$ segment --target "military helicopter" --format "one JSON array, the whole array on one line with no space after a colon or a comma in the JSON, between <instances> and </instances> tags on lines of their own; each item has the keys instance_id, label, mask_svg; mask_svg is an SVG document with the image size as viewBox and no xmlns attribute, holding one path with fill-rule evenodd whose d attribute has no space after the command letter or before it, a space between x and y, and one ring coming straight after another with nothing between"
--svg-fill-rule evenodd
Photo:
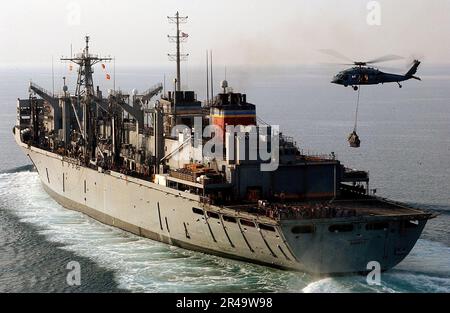
<instances>
[{"instance_id":1,"label":"military helicopter","mask_svg":"<svg viewBox=\"0 0 450 313\"><path fill-rule=\"evenodd\" d=\"M358 91L360 85L372 85L388 83L397 83L401 89L402 87L400 82L412 79L421 80L419 77L415 76L418 68L421 63L419 60L414 60L412 66L408 72L403 75L383 72L376 68L369 66L372 64L396 60L404 58L393 55L388 55L383 57L368 61L361 62L353 61L346 57L332 50L322 50L322 52L332 55L341 59L344 59L351 62L351 63L343 65L354 65L354 67L342 71L335 75L331 83L346 86L344 87L352 86L355 91Z\"/></svg>"}]
</instances>

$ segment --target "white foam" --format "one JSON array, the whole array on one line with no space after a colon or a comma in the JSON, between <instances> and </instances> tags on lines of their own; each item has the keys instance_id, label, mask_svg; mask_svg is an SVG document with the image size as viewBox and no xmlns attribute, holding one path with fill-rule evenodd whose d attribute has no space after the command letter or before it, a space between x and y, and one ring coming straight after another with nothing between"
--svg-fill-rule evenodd
<instances>
[{"instance_id":1,"label":"white foam","mask_svg":"<svg viewBox=\"0 0 450 313\"><path fill-rule=\"evenodd\" d=\"M335 279L333 278L325 278L315 281L314 281L309 284L304 288L301 290L305 293L328 293L345 292L342 285Z\"/></svg>"},{"instance_id":2,"label":"white foam","mask_svg":"<svg viewBox=\"0 0 450 313\"><path fill-rule=\"evenodd\" d=\"M98 222L78 212L67 210L60 206L47 195L41 186L37 174L30 172L0 174L0 195L3 200L3 206L20 217L22 221L38 226L39 233L45 235L49 241L63 244L61 248L89 258L98 264L116 272L116 279L120 287L134 291L158 291L162 292L183 291L251 291L292 291L291 286L305 286L304 275L298 273L286 272L189 251L138 237ZM288 286L285 282L292 282Z\"/></svg>"}]
</instances>

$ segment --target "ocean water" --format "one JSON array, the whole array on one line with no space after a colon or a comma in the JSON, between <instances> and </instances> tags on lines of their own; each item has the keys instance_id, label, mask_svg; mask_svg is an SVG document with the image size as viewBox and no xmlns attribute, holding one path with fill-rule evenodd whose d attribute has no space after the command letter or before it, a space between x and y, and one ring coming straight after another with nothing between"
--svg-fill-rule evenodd
<instances>
[{"instance_id":1,"label":"ocean water","mask_svg":"<svg viewBox=\"0 0 450 313\"><path fill-rule=\"evenodd\" d=\"M279 270L190 251L145 239L102 224L77 212L65 209L52 200L42 188L37 175L14 143L11 130L15 122L15 98L27 96L27 85L30 78L47 89L52 89L51 70L39 68L4 68L0 69L0 196L0 292L90 292L336 292L450 292L450 66L425 66L419 71L423 81L406 82L401 90L395 84L362 88L358 129L363 145L357 150L347 147L346 136L353 128L357 94L349 88L331 85L329 81L333 73L333 69L316 67L240 68L228 68L227 79L235 91L247 93L248 101L256 104L258 115L267 122L280 125L283 132L294 137L305 153L336 153L341 161L351 167L371 170L371 188L377 188L378 194L417 206L434 210L441 215L429 222L421 238L409 256L393 270L382 273L382 286L368 286L363 276L351 275L340 277L316 277L303 273ZM143 90L171 75L171 68L117 68L117 85L124 90ZM203 99L205 93L204 74L195 68L186 68L183 77L184 84L198 92L198 97ZM72 287L66 284L67 264L72 260L81 264L81 286ZM55 88L60 89L62 76L66 75L72 87L75 77L61 66L56 72ZM99 74L96 78L102 88L112 88Z\"/></svg>"}]
</instances>

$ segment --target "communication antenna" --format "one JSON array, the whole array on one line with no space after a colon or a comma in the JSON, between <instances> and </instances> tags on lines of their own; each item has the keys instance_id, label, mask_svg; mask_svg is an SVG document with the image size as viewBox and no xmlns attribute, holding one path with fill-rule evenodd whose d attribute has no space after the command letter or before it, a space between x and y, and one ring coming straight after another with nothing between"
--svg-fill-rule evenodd
<instances>
[{"instance_id":1,"label":"communication antenna","mask_svg":"<svg viewBox=\"0 0 450 313\"><path fill-rule=\"evenodd\" d=\"M115 92L116 88L116 59L114 56L113 61L113 89Z\"/></svg>"},{"instance_id":2,"label":"communication antenna","mask_svg":"<svg viewBox=\"0 0 450 313\"><path fill-rule=\"evenodd\" d=\"M211 99L215 98L214 97L214 88L213 71L213 58L212 49L210 52L210 69L211 85L210 83L211 87Z\"/></svg>"},{"instance_id":3,"label":"communication antenna","mask_svg":"<svg viewBox=\"0 0 450 313\"><path fill-rule=\"evenodd\" d=\"M184 88L189 88L189 71L190 69L188 64L186 64L185 69L186 69L185 72L185 81Z\"/></svg>"},{"instance_id":4,"label":"communication antenna","mask_svg":"<svg viewBox=\"0 0 450 313\"><path fill-rule=\"evenodd\" d=\"M164 72L163 81L163 94L165 97L166 93L166 75Z\"/></svg>"},{"instance_id":5,"label":"communication antenna","mask_svg":"<svg viewBox=\"0 0 450 313\"><path fill-rule=\"evenodd\" d=\"M54 97L55 91L55 86L54 71L54 59L52 55L52 94Z\"/></svg>"},{"instance_id":6,"label":"communication antenna","mask_svg":"<svg viewBox=\"0 0 450 313\"><path fill-rule=\"evenodd\" d=\"M181 91L181 82L180 65L181 61L185 61L190 54L180 54L180 43L187 41L188 35L180 30L180 24L187 23L188 16L183 17L179 16L179 12L177 11L174 17L168 16L167 18L169 19L169 23L176 24L176 35L168 35L169 42L176 43L176 54L168 54L169 60L176 61L177 69L177 77L176 90Z\"/></svg>"},{"instance_id":7,"label":"communication antenna","mask_svg":"<svg viewBox=\"0 0 450 313\"><path fill-rule=\"evenodd\" d=\"M206 52L206 81L207 97L207 104L208 106L210 102L209 99L209 66L208 53L208 49Z\"/></svg>"}]
</instances>

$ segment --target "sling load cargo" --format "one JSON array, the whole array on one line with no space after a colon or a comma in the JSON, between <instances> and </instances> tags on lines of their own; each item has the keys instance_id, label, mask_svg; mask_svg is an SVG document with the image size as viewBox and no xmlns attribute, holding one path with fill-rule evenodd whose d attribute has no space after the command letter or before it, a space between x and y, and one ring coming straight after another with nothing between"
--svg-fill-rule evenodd
<instances>
[{"instance_id":1,"label":"sling load cargo","mask_svg":"<svg viewBox=\"0 0 450 313\"><path fill-rule=\"evenodd\" d=\"M360 91L361 89L359 85L358 91L357 102L355 116L355 123L354 128L352 133L350 133L347 140L348 140L350 147L355 148L359 148L361 143L360 139L357 133L357 129L358 113L359 109L360 93Z\"/></svg>"},{"instance_id":2,"label":"sling load cargo","mask_svg":"<svg viewBox=\"0 0 450 313\"><path fill-rule=\"evenodd\" d=\"M361 143L361 142L358 135L357 135L356 131L353 131L348 137L348 141L350 145L350 147L355 148L359 148Z\"/></svg>"}]
</instances>

